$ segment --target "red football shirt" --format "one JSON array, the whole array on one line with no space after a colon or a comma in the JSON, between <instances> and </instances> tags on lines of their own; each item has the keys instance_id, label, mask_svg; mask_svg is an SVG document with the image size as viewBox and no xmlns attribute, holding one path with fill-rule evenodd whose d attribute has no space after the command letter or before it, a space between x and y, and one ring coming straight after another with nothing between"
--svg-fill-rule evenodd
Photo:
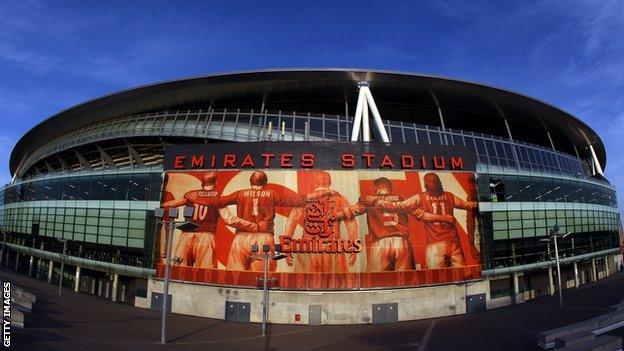
<instances>
[{"instance_id":1,"label":"red football shirt","mask_svg":"<svg viewBox=\"0 0 624 351\"><path fill-rule=\"evenodd\" d=\"M390 212L374 207L370 207L365 209L367 216L367 221L369 232L373 237L373 239L378 239L390 236L401 236L406 237L409 235L408 228L408 217L406 212ZM397 195L390 194L384 195L380 194L375 196L380 200L396 203L396 202L403 201L403 198Z\"/></svg>"},{"instance_id":2,"label":"red football shirt","mask_svg":"<svg viewBox=\"0 0 624 351\"><path fill-rule=\"evenodd\" d=\"M185 193L186 205L195 208L192 219L192 221L200 226L192 231L194 232L208 232L215 233L219 216L218 209L213 206L208 206L199 202L202 200L219 198L219 193L213 190L195 190ZM190 199L198 199L195 201Z\"/></svg>"},{"instance_id":3,"label":"red football shirt","mask_svg":"<svg viewBox=\"0 0 624 351\"><path fill-rule=\"evenodd\" d=\"M275 207L302 207L306 202L306 197L302 195L292 196L288 196L270 189L246 189L240 190L226 196L222 196L218 201L218 207L224 207L230 205L236 204L237 208L237 217L250 222L257 223L263 221L267 223L268 228L267 232L274 233ZM237 233L243 230L237 229Z\"/></svg>"},{"instance_id":4,"label":"red football shirt","mask_svg":"<svg viewBox=\"0 0 624 351\"><path fill-rule=\"evenodd\" d=\"M420 193L420 207L426 212L441 215L449 215L453 216L455 204L455 196L449 192L445 192L439 196L432 196L425 192ZM444 241L459 241L459 236L456 229L456 223L446 222L425 222L424 226L428 244L429 243Z\"/></svg>"}]
</instances>

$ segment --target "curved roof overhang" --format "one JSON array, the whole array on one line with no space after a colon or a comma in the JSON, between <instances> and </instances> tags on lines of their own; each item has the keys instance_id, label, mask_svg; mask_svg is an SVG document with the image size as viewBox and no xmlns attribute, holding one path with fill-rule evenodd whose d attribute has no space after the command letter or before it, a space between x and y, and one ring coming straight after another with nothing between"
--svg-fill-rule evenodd
<instances>
[{"instance_id":1,"label":"curved roof overhang","mask_svg":"<svg viewBox=\"0 0 624 351\"><path fill-rule=\"evenodd\" d=\"M460 96L464 99L471 97L499 102L506 109L518 108L518 113L510 113L510 116L519 116L528 113L538 116L543 127L551 133L563 136L582 149L592 143L601 165L606 167L606 153L600 137L586 124L574 116L556 107L536 99L511 91L491 86L456 79L409 73L352 69L285 69L227 73L160 82L117 92L77 105L56 114L41 122L25 134L14 147L10 160L10 170L13 175L23 160L42 145L70 131L93 123L144 112L170 109L183 106L206 106L213 103L244 102L254 102L268 100L290 101L337 101L354 100L357 96L357 81L368 81L377 102L405 100L409 104L410 94L419 94L427 90ZM512 120L522 121L518 117L508 117Z\"/></svg>"}]
</instances>

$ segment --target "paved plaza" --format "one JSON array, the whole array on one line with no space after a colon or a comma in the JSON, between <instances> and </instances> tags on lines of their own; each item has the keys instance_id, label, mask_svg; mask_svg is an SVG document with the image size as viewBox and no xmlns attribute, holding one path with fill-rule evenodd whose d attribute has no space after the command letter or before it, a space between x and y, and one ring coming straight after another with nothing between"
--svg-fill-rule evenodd
<instances>
[{"instance_id":1,"label":"paved plaza","mask_svg":"<svg viewBox=\"0 0 624 351\"><path fill-rule=\"evenodd\" d=\"M160 345L160 313L108 301L101 298L64 289L62 297L58 296L56 286L11 272L1 271L0 277L10 280L37 295L37 301L33 313L27 316L28 329L14 330L13 350L79 350L83 351L112 350L233 350L334 350L344 349L365 350L535 350L539 332L593 317L612 310L609 306L617 303L624 297L624 275L617 274L594 283L564 292L565 308L559 309L556 295L476 314L382 325L322 326L270 325L268 337L260 337L260 324L238 323L174 314L169 319L169 345ZM616 330L610 334L621 335L621 330Z\"/></svg>"}]
</instances>

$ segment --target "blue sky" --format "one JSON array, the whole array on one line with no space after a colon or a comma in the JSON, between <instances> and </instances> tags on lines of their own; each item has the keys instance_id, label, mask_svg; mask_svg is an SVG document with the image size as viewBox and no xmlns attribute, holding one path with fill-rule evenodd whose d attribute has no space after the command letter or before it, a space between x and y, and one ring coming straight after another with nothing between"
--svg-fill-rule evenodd
<instances>
[{"instance_id":1,"label":"blue sky","mask_svg":"<svg viewBox=\"0 0 624 351\"><path fill-rule=\"evenodd\" d=\"M21 135L41 120L72 105L118 90L161 80L233 70L288 67L351 67L410 71L467 79L507 88L547 101L581 118L601 135L608 152L607 176L620 191L620 204L624 199L624 154L622 150L624 119L624 3L618 0L586 1L356 1L273 2L267 1L232 2L152 1L18 1L0 0L0 118L4 124L0 131L0 183L9 182L8 159L12 148Z\"/></svg>"}]
</instances>

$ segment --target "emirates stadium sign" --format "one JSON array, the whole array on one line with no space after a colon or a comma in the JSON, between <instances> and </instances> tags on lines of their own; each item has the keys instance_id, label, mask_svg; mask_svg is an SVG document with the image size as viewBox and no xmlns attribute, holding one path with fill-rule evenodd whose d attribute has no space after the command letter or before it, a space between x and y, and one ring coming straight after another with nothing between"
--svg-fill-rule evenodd
<instances>
[{"instance_id":1,"label":"emirates stadium sign","mask_svg":"<svg viewBox=\"0 0 624 351\"><path fill-rule=\"evenodd\" d=\"M254 256L251 247L269 245L271 252L277 248L288 256L284 261L271 261L270 270L279 287L285 289L351 289L439 284L480 278L480 266L474 153L464 148L354 143L232 143L168 146L165 150L166 171L161 206L166 207L192 206L195 210L192 220L198 227L188 232L176 231L174 235L172 275L174 279L220 285L253 286L263 263ZM160 252L164 255L165 235L162 227L160 233ZM163 262L158 263L158 275L163 276Z\"/></svg>"},{"instance_id":2,"label":"emirates stadium sign","mask_svg":"<svg viewBox=\"0 0 624 351\"><path fill-rule=\"evenodd\" d=\"M235 143L183 145L166 148L164 161L165 169L172 170L197 169L273 169L277 168L290 169L390 169L437 170L460 170L475 171L475 153L464 147L459 148L427 145L357 143L345 142L262 142L260 143Z\"/></svg>"}]
</instances>

